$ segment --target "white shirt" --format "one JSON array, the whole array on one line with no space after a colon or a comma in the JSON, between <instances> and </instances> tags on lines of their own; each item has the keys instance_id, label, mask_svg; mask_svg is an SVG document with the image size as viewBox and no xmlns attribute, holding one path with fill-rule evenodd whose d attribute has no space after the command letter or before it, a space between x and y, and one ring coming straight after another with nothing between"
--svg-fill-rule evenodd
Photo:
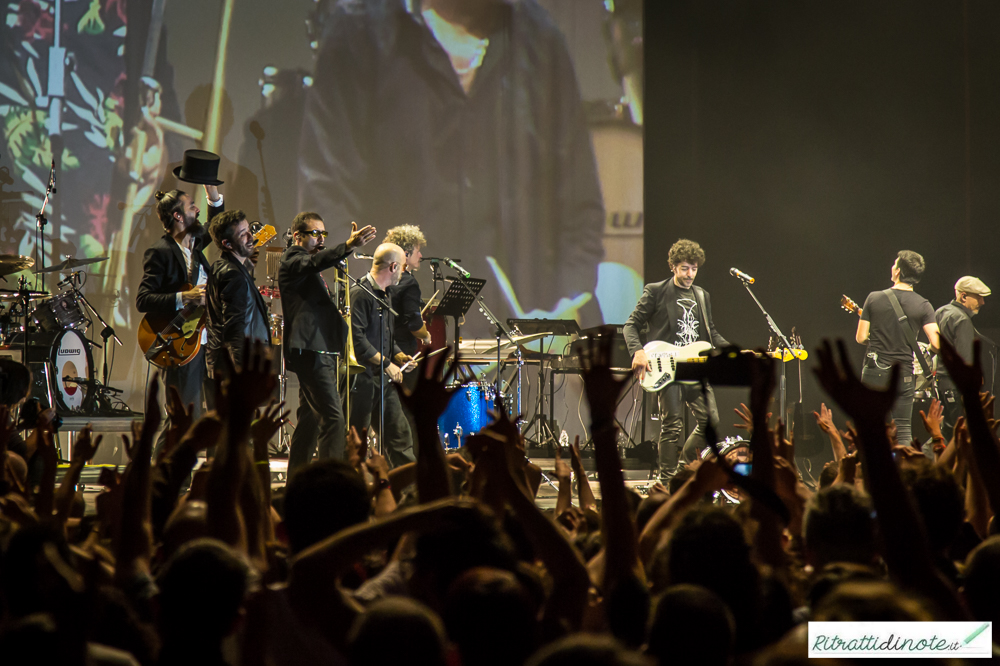
<instances>
[{"instance_id":1,"label":"white shirt","mask_svg":"<svg viewBox=\"0 0 1000 666\"><path fill-rule=\"evenodd\" d=\"M185 261L185 270L187 275L190 275L192 265L193 257L191 249L179 243L174 239L183 254ZM206 285L208 276L203 265L199 265L199 272L195 285ZM176 293L176 309L180 310L183 306L182 292ZM208 339L207 328L202 330L201 339L202 345L207 344ZM223 199L221 195L217 201L209 201L209 206L218 207L222 205Z\"/></svg>"}]
</instances>

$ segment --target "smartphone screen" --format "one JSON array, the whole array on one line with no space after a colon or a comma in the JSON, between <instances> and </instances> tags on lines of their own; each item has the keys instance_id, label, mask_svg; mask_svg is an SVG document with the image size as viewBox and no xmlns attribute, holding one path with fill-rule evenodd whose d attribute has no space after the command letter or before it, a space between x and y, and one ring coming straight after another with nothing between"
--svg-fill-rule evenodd
<instances>
[{"instance_id":1,"label":"smartphone screen","mask_svg":"<svg viewBox=\"0 0 1000 666\"><path fill-rule=\"evenodd\" d=\"M752 467L752 463L733 463L733 470L738 474L745 476L749 476L751 472Z\"/></svg>"}]
</instances>

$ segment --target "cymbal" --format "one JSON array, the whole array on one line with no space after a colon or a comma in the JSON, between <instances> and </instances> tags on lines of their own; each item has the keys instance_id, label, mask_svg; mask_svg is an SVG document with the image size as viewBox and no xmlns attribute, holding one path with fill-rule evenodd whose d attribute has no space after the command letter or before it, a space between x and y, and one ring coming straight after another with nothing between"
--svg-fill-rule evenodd
<instances>
[{"instance_id":1,"label":"cymbal","mask_svg":"<svg viewBox=\"0 0 1000 666\"><path fill-rule=\"evenodd\" d=\"M19 272L31 268L34 264L34 259L26 256L13 254L4 254L0 256L0 276L4 276Z\"/></svg>"},{"instance_id":2,"label":"cymbal","mask_svg":"<svg viewBox=\"0 0 1000 666\"><path fill-rule=\"evenodd\" d=\"M534 334L519 336L515 336L508 340L502 341L499 346L500 350L506 348L512 351L514 347L518 346L552 335L552 332L540 332ZM497 353L498 345L494 345L482 353L484 354Z\"/></svg>"},{"instance_id":3,"label":"cymbal","mask_svg":"<svg viewBox=\"0 0 1000 666\"><path fill-rule=\"evenodd\" d=\"M103 257L83 258L79 259L69 256L66 260L57 264L39 269L33 272L37 274L44 273L69 271L81 266L102 262L108 259L107 255Z\"/></svg>"},{"instance_id":4,"label":"cymbal","mask_svg":"<svg viewBox=\"0 0 1000 666\"><path fill-rule=\"evenodd\" d=\"M5 301L15 301L20 300L24 295L30 300L37 300L49 296L49 292L45 291L34 291L26 290L22 292L15 290L0 290L0 300Z\"/></svg>"}]
</instances>

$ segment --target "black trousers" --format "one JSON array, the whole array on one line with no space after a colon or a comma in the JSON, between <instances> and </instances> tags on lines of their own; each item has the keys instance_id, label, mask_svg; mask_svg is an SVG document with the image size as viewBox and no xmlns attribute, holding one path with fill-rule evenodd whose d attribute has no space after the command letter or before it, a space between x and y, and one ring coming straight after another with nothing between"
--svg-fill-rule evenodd
<instances>
[{"instance_id":1,"label":"black trousers","mask_svg":"<svg viewBox=\"0 0 1000 666\"><path fill-rule=\"evenodd\" d=\"M379 435L383 443L383 452L391 467L395 467L415 460L410 427L402 407L396 386L386 377L384 383L384 390L380 391L379 378L363 372L356 378L351 397L351 425L360 432L363 428L372 427ZM385 408L384 416L385 434L380 431L380 413L383 403Z\"/></svg>"},{"instance_id":2,"label":"black trousers","mask_svg":"<svg viewBox=\"0 0 1000 666\"><path fill-rule=\"evenodd\" d=\"M659 451L659 464L661 473L672 473L677 468L679 460L682 456L684 462L690 462L697 459L699 452L708 445L705 436L705 428L710 417L713 423L718 423L718 412L713 389L709 387L707 393L707 402L702 393L701 386L696 384L675 383L662 390L658 396L661 425L658 445ZM683 410L685 405L690 409L696 418L697 423L685 442L682 451L680 439L683 428Z\"/></svg>"},{"instance_id":3,"label":"black trousers","mask_svg":"<svg viewBox=\"0 0 1000 666\"><path fill-rule=\"evenodd\" d=\"M345 420L337 380L337 368L340 356L304 350L291 350L288 357L288 368L297 374L299 382L299 407L296 415L297 423L291 439L288 469L289 473L310 463L317 450L320 459L336 458L343 459L345 451Z\"/></svg>"},{"instance_id":4,"label":"black trousers","mask_svg":"<svg viewBox=\"0 0 1000 666\"><path fill-rule=\"evenodd\" d=\"M166 404L166 387L177 387L182 403L186 406L193 403L192 422L197 421L202 414L203 397L209 410L214 408L214 400L213 387L210 383L206 367L206 358L205 345L202 345L194 359L185 365L163 370L162 379L164 384L163 403ZM164 422L165 427L160 431L154 444L154 452L158 453L166 439L166 433L170 426L169 417L165 417Z\"/></svg>"},{"instance_id":5,"label":"black trousers","mask_svg":"<svg viewBox=\"0 0 1000 666\"><path fill-rule=\"evenodd\" d=\"M939 371L937 375L937 388L943 408L943 415L942 434L947 442L952 436L957 418L964 415L964 407L961 395L948 375Z\"/></svg>"},{"instance_id":6,"label":"black trousers","mask_svg":"<svg viewBox=\"0 0 1000 666\"><path fill-rule=\"evenodd\" d=\"M900 380L895 402L891 410L890 415L896 424L897 432L897 439L900 444L908 446L912 443L912 417L915 382L911 364L901 364ZM861 379L863 383L872 388L884 389L888 385L891 369L879 367L869 358L862 371Z\"/></svg>"}]
</instances>

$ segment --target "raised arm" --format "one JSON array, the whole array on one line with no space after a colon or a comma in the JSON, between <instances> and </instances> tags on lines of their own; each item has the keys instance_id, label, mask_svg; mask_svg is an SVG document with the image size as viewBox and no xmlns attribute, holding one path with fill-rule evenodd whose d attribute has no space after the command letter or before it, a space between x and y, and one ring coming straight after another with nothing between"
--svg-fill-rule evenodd
<instances>
[{"instance_id":1,"label":"raised arm","mask_svg":"<svg viewBox=\"0 0 1000 666\"><path fill-rule=\"evenodd\" d=\"M819 366L815 371L820 383L827 392L848 414L857 426L859 437L857 445L863 461L865 477L874 506L880 531L883 535L884 557L891 574L904 585L928 597L951 619L963 619L965 615L954 590L933 564L923 523L919 517L913 500L903 484L893 458L884 420L894 402L900 374L898 365L893 367L888 388L884 390L873 389L863 385L856 375L842 341L837 341L840 363L834 360L833 349L827 340L817 352Z\"/></svg>"}]
</instances>

